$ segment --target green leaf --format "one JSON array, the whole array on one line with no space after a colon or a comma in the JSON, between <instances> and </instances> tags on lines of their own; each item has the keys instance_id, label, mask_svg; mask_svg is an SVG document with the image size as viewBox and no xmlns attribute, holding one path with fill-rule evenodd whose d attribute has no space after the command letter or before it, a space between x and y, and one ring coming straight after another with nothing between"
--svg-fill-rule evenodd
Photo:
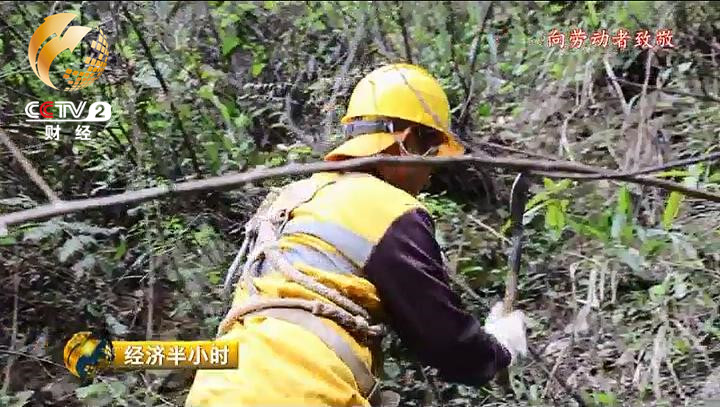
<instances>
[{"instance_id":1,"label":"green leaf","mask_svg":"<svg viewBox=\"0 0 720 407\"><path fill-rule=\"evenodd\" d=\"M649 239L644 241L641 248L641 253L648 255L652 255L656 254L662 250L662 249L668 245L666 241L658 239Z\"/></svg>"},{"instance_id":2,"label":"green leaf","mask_svg":"<svg viewBox=\"0 0 720 407\"><path fill-rule=\"evenodd\" d=\"M251 69L251 73L253 77L257 77L262 71L266 65L264 62L254 62Z\"/></svg>"},{"instance_id":3,"label":"green leaf","mask_svg":"<svg viewBox=\"0 0 720 407\"><path fill-rule=\"evenodd\" d=\"M491 115L491 107L489 103L485 102L480 105L478 109L478 114L481 116L486 117Z\"/></svg>"},{"instance_id":4,"label":"green leaf","mask_svg":"<svg viewBox=\"0 0 720 407\"><path fill-rule=\"evenodd\" d=\"M553 200L548 203L546 211L545 224L546 228L552 232L552 237L558 240L565 226L565 214L559 201Z\"/></svg>"},{"instance_id":5,"label":"green leaf","mask_svg":"<svg viewBox=\"0 0 720 407\"><path fill-rule=\"evenodd\" d=\"M226 35L223 39L222 46L222 50L223 56L227 56L229 54L240 44L240 40L237 36L233 35Z\"/></svg>"},{"instance_id":6,"label":"green leaf","mask_svg":"<svg viewBox=\"0 0 720 407\"><path fill-rule=\"evenodd\" d=\"M612 392L593 392L592 395L595 402L601 405L608 406L616 406L618 402L617 398L615 396Z\"/></svg>"},{"instance_id":7,"label":"green leaf","mask_svg":"<svg viewBox=\"0 0 720 407\"><path fill-rule=\"evenodd\" d=\"M670 229L674 220L677 216L679 212L680 206L685 197L681 192L673 191L670 195L666 204L662 217L662 222L663 226L666 230Z\"/></svg>"},{"instance_id":8,"label":"green leaf","mask_svg":"<svg viewBox=\"0 0 720 407\"><path fill-rule=\"evenodd\" d=\"M215 173L219 172L220 167L219 148L218 143L214 142L205 142L203 144L210 163L211 170Z\"/></svg>"},{"instance_id":9,"label":"green leaf","mask_svg":"<svg viewBox=\"0 0 720 407\"><path fill-rule=\"evenodd\" d=\"M127 242L124 238L117 247L116 250L115 254L113 258L115 261L119 260L124 256L127 251Z\"/></svg>"},{"instance_id":10,"label":"green leaf","mask_svg":"<svg viewBox=\"0 0 720 407\"><path fill-rule=\"evenodd\" d=\"M578 233L592 238L596 238L602 241L608 241L609 237L607 233L603 230L585 222L581 221L576 221L572 219L568 219L568 225L574 230Z\"/></svg>"},{"instance_id":11,"label":"green leaf","mask_svg":"<svg viewBox=\"0 0 720 407\"><path fill-rule=\"evenodd\" d=\"M595 6L596 1L588 1L586 3L588 10L589 17L590 23L592 27L598 27L599 25L599 21Z\"/></svg>"},{"instance_id":12,"label":"green leaf","mask_svg":"<svg viewBox=\"0 0 720 407\"><path fill-rule=\"evenodd\" d=\"M513 74L517 76L523 75L524 73L528 71L529 67L529 65L527 64L520 64L515 67L513 71Z\"/></svg>"},{"instance_id":13,"label":"green leaf","mask_svg":"<svg viewBox=\"0 0 720 407\"><path fill-rule=\"evenodd\" d=\"M197 91L197 95L204 99L212 101L215 97L213 90L213 86L209 84L204 84L206 85L201 86L199 90Z\"/></svg>"},{"instance_id":14,"label":"green leaf","mask_svg":"<svg viewBox=\"0 0 720 407\"><path fill-rule=\"evenodd\" d=\"M9 246L15 244L17 241L15 237L11 236L3 236L5 237L0 237L0 246Z\"/></svg>"},{"instance_id":15,"label":"green leaf","mask_svg":"<svg viewBox=\"0 0 720 407\"><path fill-rule=\"evenodd\" d=\"M634 1L626 3L631 14L637 17L644 16L648 14L648 1Z\"/></svg>"},{"instance_id":16,"label":"green leaf","mask_svg":"<svg viewBox=\"0 0 720 407\"><path fill-rule=\"evenodd\" d=\"M631 200L631 196L626 186L623 186L620 190L618 196L618 200L616 208L616 212L619 212L627 214L631 214L631 207L632 205Z\"/></svg>"},{"instance_id":17,"label":"green leaf","mask_svg":"<svg viewBox=\"0 0 720 407\"><path fill-rule=\"evenodd\" d=\"M658 284L651 287L650 286L649 292L651 299L656 299L664 296L667 292L667 290L665 284Z\"/></svg>"},{"instance_id":18,"label":"green leaf","mask_svg":"<svg viewBox=\"0 0 720 407\"><path fill-rule=\"evenodd\" d=\"M660 172L655 174L654 176L657 177L663 178L680 177L684 177L690 175L689 171L685 170L667 170L669 171Z\"/></svg>"}]
</instances>

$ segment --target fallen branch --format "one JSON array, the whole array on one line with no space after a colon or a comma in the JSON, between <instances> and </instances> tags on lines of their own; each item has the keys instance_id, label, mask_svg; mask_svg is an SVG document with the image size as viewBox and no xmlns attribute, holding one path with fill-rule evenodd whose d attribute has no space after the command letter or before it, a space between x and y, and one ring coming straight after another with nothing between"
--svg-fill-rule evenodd
<instances>
[{"instance_id":1,"label":"fallen branch","mask_svg":"<svg viewBox=\"0 0 720 407\"><path fill-rule=\"evenodd\" d=\"M532 357L536 361L543 371L547 374L549 378L554 378L558 382L565 392L567 394L573 398L577 402L579 406L584 407L588 405L582 397L581 395L576 392L566 383L564 379L560 377L559 373L557 371L551 372L546 363L540 354L532 347L528 346L529 353Z\"/></svg>"},{"instance_id":2,"label":"fallen branch","mask_svg":"<svg viewBox=\"0 0 720 407\"><path fill-rule=\"evenodd\" d=\"M62 201L0 216L0 235L6 232L7 226L40 219L93 209L135 204L171 195L176 196L207 191L215 191L231 189L240 185L272 178L293 175L303 175L327 171L345 171L358 170L378 164L403 165L410 164L436 166L459 163L505 168L517 171L535 171L551 177L562 178L571 178L578 173L583 174L600 174L605 178L610 177L638 184L660 187L668 190L680 192L688 196L720 203L720 195L647 176L631 176L601 168L574 162L538 160L465 155L453 157L374 156L334 162L319 162L304 164L292 164L281 167L258 169L243 173L231 174L209 178L164 185L98 198L91 198L68 201Z\"/></svg>"}]
</instances>

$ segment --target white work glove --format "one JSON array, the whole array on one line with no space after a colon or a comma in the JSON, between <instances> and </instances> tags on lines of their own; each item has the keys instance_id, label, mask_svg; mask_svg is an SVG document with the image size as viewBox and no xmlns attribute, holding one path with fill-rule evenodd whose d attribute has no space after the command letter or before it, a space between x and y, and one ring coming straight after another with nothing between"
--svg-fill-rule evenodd
<instances>
[{"instance_id":1,"label":"white work glove","mask_svg":"<svg viewBox=\"0 0 720 407\"><path fill-rule=\"evenodd\" d=\"M503 315L503 302L498 302L492 308L486 320L484 328L486 332L494 336L498 342L510 352L511 356L511 367L517 360L518 356L525 357L528 353L525 329L525 316L522 311L516 310L507 315Z\"/></svg>"}]
</instances>

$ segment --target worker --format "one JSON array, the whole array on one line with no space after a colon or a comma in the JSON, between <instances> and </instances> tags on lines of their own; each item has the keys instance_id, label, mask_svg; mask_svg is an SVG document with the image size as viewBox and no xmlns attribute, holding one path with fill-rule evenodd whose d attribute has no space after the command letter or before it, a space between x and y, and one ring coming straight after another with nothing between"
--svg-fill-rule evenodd
<instances>
[{"instance_id":1,"label":"worker","mask_svg":"<svg viewBox=\"0 0 720 407\"><path fill-rule=\"evenodd\" d=\"M323 172L293 183L268 197L246 227L247 253L231 308L219 327L219 339L239 341L239 365L238 369L198 371L186 401L188 407L245 406L324 406L341 407L398 404L379 389L377 371L382 362L377 347L385 326L390 326L422 363L435 367L443 379L469 385L484 385L500 370L512 365L527 351L523 312L502 313L502 303L495 304L484 324L463 309L459 297L452 290L430 214L415 197L429 180L430 166L380 164L355 172ZM464 148L450 131L449 101L440 84L424 69L410 64L393 64L376 69L361 80L351 95L346 114L341 120L347 141L326 155L325 160L332 161L383 154L397 156L451 156L463 154Z\"/></svg>"}]
</instances>

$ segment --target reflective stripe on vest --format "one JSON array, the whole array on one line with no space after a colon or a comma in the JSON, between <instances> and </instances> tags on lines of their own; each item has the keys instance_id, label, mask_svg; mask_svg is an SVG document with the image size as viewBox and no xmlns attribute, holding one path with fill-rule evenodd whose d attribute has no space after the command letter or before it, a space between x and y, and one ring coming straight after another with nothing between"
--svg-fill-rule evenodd
<instances>
[{"instance_id":1,"label":"reflective stripe on vest","mask_svg":"<svg viewBox=\"0 0 720 407\"><path fill-rule=\"evenodd\" d=\"M288 235L298 233L302 233L316 237L331 245L351 261L360 269L364 266L370 255L374 245L366 239L348 229L334 223L319 221L305 222L289 221L282 231L282 235Z\"/></svg>"},{"instance_id":2,"label":"reflective stripe on vest","mask_svg":"<svg viewBox=\"0 0 720 407\"><path fill-rule=\"evenodd\" d=\"M340 274L357 274L358 268L342 255L333 253L325 252L306 246L297 244L291 247L282 249L281 255L292 264L298 263L313 267L323 271L332 272ZM260 274L265 274L270 270L269 262L262 261Z\"/></svg>"}]
</instances>

